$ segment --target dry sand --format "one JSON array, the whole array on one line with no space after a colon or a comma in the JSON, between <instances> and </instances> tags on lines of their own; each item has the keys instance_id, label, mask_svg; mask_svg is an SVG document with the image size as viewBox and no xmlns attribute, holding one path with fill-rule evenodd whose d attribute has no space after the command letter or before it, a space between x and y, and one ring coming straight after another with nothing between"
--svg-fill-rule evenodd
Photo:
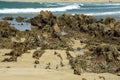
<instances>
[{"instance_id":1,"label":"dry sand","mask_svg":"<svg viewBox=\"0 0 120 80\"><path fill-rule=\"evenodd\" d=\"M32 58L32 53L36 50L30 50L29 52L22 55L22 57L19 57L17 62L0 62L0 80L82 80L84 78L87 80L104 80L104 79L100 78L101 77L105 77L105 79L105 80L114 80L120 80L120 77L116 75L108 73L103 73L99 74L93 73L87 73L83 71L81 76L75 75L73 74L73 70L71 69L67 59L65 58L67 57L65 51L66 50L46 50L42 57L41 57L39 61L40 61L40 64L36 65L36 68L34 68L35 64L34 63L35 59ZM12 50L5 49L1 49L0 52L0 61L4 58L4 54L11 51ZM60 64L61 59L55 55L54 54L55 51L61 55L63 60L64 67L61 67ZM50 67L52 68L50 69L45 69L46 65L50 62L51 63ZM79 54L72 53L71 51L72 56L75 56ZM58 66L58 69L56 69L56 66Z\"/></svg>"},{"instance_id":2,"label":"dry sand","mask_svg":"<svg viewBox=\"0 0 120 80\"><path fill-rule=\"evenodd\" d=\"M0 80L82 80L84 78L87 80L104 80L104 79L99 77L105 77L105 79L106 80L120 80L120 78L118 76L107 73L100 74L90 73L84 73L80 76L76 75L74 75L71 73L66 72L64 71L48 70L42 69L26 68L17 68L11 69L13 68L9 69L3 68L4 69L0 69Z\"/></svg>"},{"instance_id":3,"label":"dry sand","mask_svg":"<svg viewBox=\"0 0 120 80\"><path fill-rule=\"evenodd\" d=\"M85 2L89 3L93 3L91 2L98 3L111 2L120 2L120 0L5 0L7 1L12 1L25 2L82 2L85 3L83 2L87 3ZM4 1L4 0L3 0L3 1Z\"/></svg>"}]
</instances>

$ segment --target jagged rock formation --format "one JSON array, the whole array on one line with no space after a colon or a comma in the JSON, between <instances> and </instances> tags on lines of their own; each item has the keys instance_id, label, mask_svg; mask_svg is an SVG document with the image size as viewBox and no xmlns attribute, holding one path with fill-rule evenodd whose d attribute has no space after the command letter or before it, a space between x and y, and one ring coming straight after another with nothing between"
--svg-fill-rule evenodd
<instances>
[{"instance_id":1,"label":"jagged rock formation","mask_svg":"<svg viewBox=\"0 0 120 80\"><path fill-rule=\"evenodd\" d=\"M8 22L4 21L0 22L0 38L2 45L0 43L0 48L7 48L8 44L13 46L8 46L14 50L12 52L5 54L10 56L10 58L5 58L2 62L7 61L9 62L18 60L16 59L26 52L31 49L35 49L38 47L42 48L39 50L34 52L32 58L38 59L41 57L46 49L55 49L55 50L59 49L66 50L67 59L68 59L72 69L74 70L74 74L76 74L80 75L83 71L100 73L105 72L116 73L120 72L120 67L119 69L120 63L120 45L119 47L120 41L120 21L118 21L110 17L103 19L98 20L95 18L91 16L81 15L77 14L73 15L65 14L57 16L48 11L42 11L36 16L28 20L33 26L31 31L25 31L21 32L10 26ZM82 43L87 45L83 48L79 48L87 50L84 55L80 55L76 57L72 57L69 51L74 51L72 47L74 43L73 39L78 40ZM26 41L20 42L12 42L10 38L12 37L17 37L21 38L24 37ZM16 19L19 22L24 21L24 19L20 17ZM55 53L58 57L62 60L61 55ZM40 63L36 60L34 64L38 64ZM50 64L45 68L50 69ZM62 63L61 61L61 66L65 66ZM66 33L63 36L62 32ZM7 42L5 44L4 40L5 41ZM78 47L76 50L79 49ZM58 68L58 66L55 67Z\"/></svg>"}]
</instances>

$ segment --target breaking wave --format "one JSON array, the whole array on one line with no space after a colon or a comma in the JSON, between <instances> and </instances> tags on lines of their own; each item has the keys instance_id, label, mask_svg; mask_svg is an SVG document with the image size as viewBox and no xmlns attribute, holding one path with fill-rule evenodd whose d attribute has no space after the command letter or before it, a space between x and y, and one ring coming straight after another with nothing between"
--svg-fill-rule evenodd
<instances>
[{"instance_id":1,"label":"breaking wave","mask_svg":"<svg viewBox=\"0 0 120 80\"><path fill-rule=\"evenodd\" d=\"M100 13L102 12L98 13L85 13L85 15L98 16L105 15L109 15L120 14L120 11L117 11L113 12L104 12Z\"/></svg>"},{"instance_id":2,"label":"breaking wave","mask_svg":"<svg viewBox=\"0 0 120 80\"><path fill-rule=\"evenodd\" d=\"M0 9L0 14L11 13L37 13L43 10L43 11L47 10L53 12L67 11L68 10L78 9L81 7L77 4L72 4L74 5L70 5L62 7L58 7L54 8L56 7L52 8L19 8L21 9L17 8L13 8L9 9L9 8Z\"/></svg>"}]
</instances>

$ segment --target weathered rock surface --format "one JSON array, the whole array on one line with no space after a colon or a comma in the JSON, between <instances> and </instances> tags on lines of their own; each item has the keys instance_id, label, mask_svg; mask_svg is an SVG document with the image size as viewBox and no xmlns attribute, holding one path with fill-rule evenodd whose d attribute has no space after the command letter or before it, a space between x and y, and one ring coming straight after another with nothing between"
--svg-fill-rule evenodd
<instances>
[{"instance_id":1,"label":"weathered rock surface","mask_svg":"<svg viewBox=\"0 0 120 80\"><path fill-rule=\"evenodd\" d=\"M19 31L12 27L11 27L7 21L4 21L0 22L0 38L1 42L0 44L0 48L10 48L14 50L10 51L12 52L5 54L11 58L5 58L2 62L8 61L6 62L17 61L17 58L22 56L22 54L23 54L29 50L39 48L37 47L41 48L41 49L34 52L32 56L34 58L38 60L43 55L44 51L44 50L49 49L58 50L58 49L62 50L66 50L67 59L68 59L72 69L74 70L74 74L81 75L83 71L99 73L106 72L114 73L115 74L120 72L120 67L119 69L120 63L120 21L118 21L113 18L109 17L105 19L102 19L98 20L91 16L82 15L78 14L73 15L65 14L57 16L48 11L41 11L38 15L28 20L33 26L31 31ZM73 45L75 44L74 40L79 40L80 44L84 44L87 46L75 48L77 49L74 50L85 50L84 55L79 55L76 57L72 57L69 51L74 51ZM12 36L14 38L24 38L26 39L22 42L15 42L11 40ZM16 20L19 22L23 22L25 18L18 17ZM57 54L57 55L61 60L61 66L65 66L62 63L62 59L60 56L62 55ZM35 60L34 64L39 64L39 62ZM47 69L51 69L48 64L48 66L46 66ZM67 33L64 35L60 34L63 32ZM56 66L56 70L58 68L57 64Z\"/></svg>"}]
</instances>

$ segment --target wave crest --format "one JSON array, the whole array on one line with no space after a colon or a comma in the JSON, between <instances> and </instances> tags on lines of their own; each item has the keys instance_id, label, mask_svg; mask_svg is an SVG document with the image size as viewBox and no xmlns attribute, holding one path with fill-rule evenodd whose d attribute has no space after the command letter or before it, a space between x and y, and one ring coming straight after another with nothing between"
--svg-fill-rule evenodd
<instances>
[{"instance_id":1,"label":"wave crest","mask_svg":"<svg viewBox=\"0 0 120 80\"><path fill-rule=\"evenodd\" d=\"M20 8L22 9L14 8L10 9L6 8L4 9L0 9L0 13L2 14L9 13L37 13L43 10L43 11L47 10L52 12L56 12L59 11L57 12L71 10L75 9L79 9L81 7L79 5L75 4L72 5L64 6L64 7L50 8Z\"/></svg>"},{"instance_id":2,"label":"wave crest","mask_svg":"<svg viewBox=\"0 0 120 80\"><path fill-rule=\"evenodd\" d=\"M116 11L114 12L104 12L100 13L102 12L98 13L88 13L84 15L98 16L105 15L109 15L120 14L120 11Z\"/></svg>"}]
</instances>

